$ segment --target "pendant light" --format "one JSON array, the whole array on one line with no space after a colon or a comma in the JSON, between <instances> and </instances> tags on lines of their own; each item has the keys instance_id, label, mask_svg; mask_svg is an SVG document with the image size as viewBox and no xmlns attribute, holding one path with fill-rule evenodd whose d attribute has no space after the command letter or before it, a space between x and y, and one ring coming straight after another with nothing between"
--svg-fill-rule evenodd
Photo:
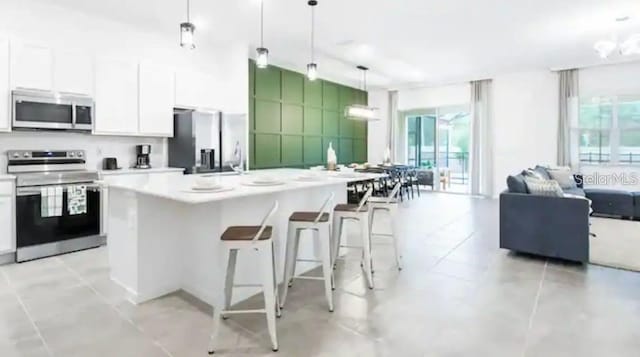
<instances>
[{"instance_id":1,"label":"pendant light","mask_svg":"<svg viewBox=\"0 0 640 357\"><path fill-rule=\"evenodd\" d=\"M311 81L316 80L318 75L317 70L317 65L314 61L314 10L315 6L319 3L315 0L308 0L308 4L311 8L311 62L307 66L307 78Z\"/></svg>"},{"instance_id":2,"label":"pendant light","mask_svg":"<svg viewBox=\"0 0 640 357\"><path fill-rule=\"evenodd\" d=\"M264 47L264 0L261 0L260 11L260 27L261 25L260 34L260 47L256 49L256 66L259 68L266 68L268 65L268 56L269 52L267 48Z\"/></svg>"},{"instance_id":3,"label":"pendant light","mask_svg":"<svg viewBox=\"0 0 640 357\"><path fill-rule=\"evenodd\" d=\"M180 46L186 48L191 49L195 49L194 36L195 29L195 25L190 22L190 0L187 0L187 21L180 24Z\"/></svg>"},{"instance_id":4,"label":"pendant light","mask_svg":"<svg viewBox=\"0 0 640 357\"><path fill-rule=\"evenodd\" d=\"M368 121L379 120L377 116L377 108L370 107L366 105L353 104L345 107L345 117L352 120ZM366 93L367 89L367 74L368 68L364 66L357 66L358 69L362 71L363 77L363 89Z\"/></svg>"}]
</instances>

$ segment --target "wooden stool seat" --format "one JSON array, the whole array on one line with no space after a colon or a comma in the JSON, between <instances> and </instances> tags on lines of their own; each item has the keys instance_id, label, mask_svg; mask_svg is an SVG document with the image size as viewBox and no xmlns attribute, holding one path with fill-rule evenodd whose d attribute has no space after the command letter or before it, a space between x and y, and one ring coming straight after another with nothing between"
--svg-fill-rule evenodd
<instances>
[{"instance_id":1,"label":"wooden stool seat","mask_svg":"<svg viewBox=\"0 0 640 357\"><path fill-rule=\"evenodd\" d=\"M361 211L364 212L368 210L368 208L366 204L362 206L358 204L339 204L335 206L334 211L351 212Z\"/></svg>"},{"instance_id":2,"label":"wooden stool seat","mask_svg":"<svg viewBox=\"0 0 640 357\"><path fill-rule=\"evenodd\" d=\"M227 228L221 237L221 240L226 241L248 241L253 240L255 236L261 228L261 226L232 226ZM266 240L271 238L272 232L272 226L267 226L262 233L258 238L258 240Z\"/></svg>"},{"instance_id":3,"label":"wooden stool seat","mask_svg":"<svg viewBox=\"0 0 640 357\"><path fill-rule=\"evenodd\" d=\"M314 222L320 213L321 212L295 212L289 217L289 221L300 222ZM329 213L324 212L320 217L319 222L328 222L330 217Z\"/></svg>"}]
</instances>

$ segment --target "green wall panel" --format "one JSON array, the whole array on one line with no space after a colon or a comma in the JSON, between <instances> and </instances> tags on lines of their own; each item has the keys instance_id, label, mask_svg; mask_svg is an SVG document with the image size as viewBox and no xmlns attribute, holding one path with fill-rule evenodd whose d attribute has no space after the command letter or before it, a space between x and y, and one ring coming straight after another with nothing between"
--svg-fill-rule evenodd
<instances>
[{"instance_id":1,"label":"green wall panel","mask_svg":"<svg viewBox=\"0 0 640 357\"><path fill-rule=\"evenodd\" d=\"M354 121L346 118L343 116L341 116L340 121L340 136L343 137L353 137L354 135Z\"/></svg>"},{"instance_id":2,"label":"green wall panel","mask_svg":"<svg viewBox=\"0 0 640 357\"><path fill-rule=\"evenodd\" d=\"M336 84L325 82L323 88L323 108L329 109L338 110L339 94L338 86Z\"/></svg>"},{"instance_id":3,"label":"green wall panel","mask_svg":"<svg viewBox=\"0 0 640 357\"><path fill-rule=\"evenodd\" d=\"M322 110L318 108L312 107L304 107L304 133L312 135L322 135Z\"/></svg>"},{"instance_id":4,"label":"green wall panel","mask_svg":"<svg viewBox=\"0 0 640 357\"><path fill-rule=\"evenodd\" d=\"M323 106L322 105L322 81L318 80L314 81L310 81L305 78L304 85L304 104L319 107Z\"/></svg>"},{"instance_id":5,"label":"green wall panel","mask_svg":"<svg viewBox=\"0 0 640 357\"><path fill-rule=\"evenodd\" d=\"M356 162L362 163L367 161L367 140L365 139L354 139L353 142L353 161Z\"/></svg>"},{"instance_id":6,"label":"green wall panel","mask_svg":"<svg viewBox=\"0 0 640 357\"><path fill-rule=\"evenodd\" d=\"M281 100L281 70L276 67L271 66L265 69L260 69L256 68L255 73L255 97L266 99Z\"/></svg>"},{"instance_id":7,"label":"green wall panel","mask_svg":"<svg viewBox=\"0 0 640 357\"><path fill-rule=\"evenodd\" d=\"M303 100L304 76L301 74L289 71L282 71L282 100L285 102L302 104Z\"/></svg>"},{"instance_id":8,"label":"green wall panel","mask_svg":"<svg viewBox=\"0 0 640 357\"><path fill-rule=\"evenodd\" d=\"M290 104L282 104L282 132L292 134L299 134L303 132L303 106Z\"/></svg>"},{"instance_id":9,"label":"green wall panel","mask_svg":"<svg viewBox=\"0 0 640 357\"><path fill-rule=\"evenodd\" d=\"M281 104L278 102L268 101L257 99L255 101L255 131L265 133L276 133L281 131Z\"/></svg>"},{"instance_id":10,"label":"green wall panel","mask_svg":"<svg viewBox=\"0 0 640 357\"><path fill-rule=\"evenodd\" d=\"M323 130L322 132L324 136L334 136L334 137L339 135L339 129L340 121L338 113L334 111L324 110L323 113Z\"/></svg>"},{"instance_id":11,"label":"green wall panel","mask_svg":"<svg viewBox=\"0 0 640 357\"><path fill-rule=\"evenodd\" d=\"M353 139L347 138L341 138L340 141L339 151L337 153L339 163L344 164L349 164L353 162Z\"/></svg>"},{"instance_id":12,"label":"green wall panel","mask_svg":"<svg viewBox=\"0 0 640 357\"><path fill-rule=\"evenodd\" d=\"M323 161L323 154L322 137L318 137L304 136L304 163L308 165L321 164Z\"/></svg>"},{"instance_id":13,"label":"green wall panel","mask_svg":"<svg viewBox=\"0 0 640 357\"><path fill-rule=\"evenodd\" d=\"M282 164L289 166L295 166L299 165L303 163L303 136L298 136L282 135Z\"/></svg>"},{"instance_id":14,"label":"green wall panel","mask_svg":"<svg viewBox=\"0 0 640 357\"><path fill-rule=\"evenodd\" d=\"M326 162L326 152L329 142L333 142L340 163L362 162L366 161L366 145L367 123L348 120L344 117L344 106L352 104L366 104L367 98L366 92L353 88L322 80L308 81L303 74L272 66L265 69L256 69L254 61L249 60L249 143L250 163L252 168L264 168L288 166L311 166Z\"/></svg>"},{"instance_id":15,"label":"green wall panel","mask_svg":"<svg viewBox=\"0 0 640 357\"><path fill-rule=\"evenodd\" d=\"M278 167L281 163L281 139L280 135L274 134L255 134L255 165L258 167Z\"/></svg>"}]
</instances>

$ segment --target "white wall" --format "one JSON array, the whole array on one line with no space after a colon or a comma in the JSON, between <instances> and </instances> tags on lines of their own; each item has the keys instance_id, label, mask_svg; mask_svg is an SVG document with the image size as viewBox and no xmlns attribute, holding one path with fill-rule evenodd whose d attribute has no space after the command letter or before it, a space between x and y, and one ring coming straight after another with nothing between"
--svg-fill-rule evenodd
<instances>
[{"instance_id":1,"label":"white wall","mask_svg":"<svg viewBox=\"0 0 640 357\"><path fill-rule=\"evenodd\" d=\"M390 121L389 114L389 92L385 90L368 91L368 103L370 106L378 108L378 112L380 120L374 121L370 121L368 124L368 157L367 161L371 163L381 163L384 159L384 152L388 144L388 130Z\"/></svg>"},{"instance_id":2,"label":"white wall","mask_svg":"<svg viewBox=\"0 0 640 357\"><path fill-rule=\"evenodd\" d=\"M430 108L456 105L465 104L470 102L470 83L465 83L436 87L430 87L399 90L398 107L399 110L404 110Z\"/></svg>"},{"instance_id":3,"label":"white wall","mask_svg":"<svg viewBox=\"0 0 640 357\"><path fill-rule=\"evenodd\" d=\"M6 173L7 160L6 151L11 150L85 150L88 169L96 170L102 168L102 158L107 157L117 157L119 167L127 168L134 165L136 156L135 145L140 144L148 144L152 145L151 164L155 167L162 167L167 165L166 139L159 138L127 137L95 136L89 134L43 131L39 132L32 132L17 131L10 133L0 133L0 173Z\"/></svg>"},{"instance_id":4,"label":"white wall","mask_svg":"<svg viewBox=\"0 0 640 357\"><path fill-rule=\"evenodd\" d=\"M630 94L635 95L640 94L640 62L626 64L608 65L587 68L579 70L579 95L582 97L588 97L608 95L610 96Z\"/></svg>"},{"instance_id":5,"label":"white wall","mask_svg":"<svg viewBox=\"0 0 640 357\"><path fill-rule=\"evenodd\" d=\"M152 33L139 28L49 4L27 0L3 0L0 4L0 37L53 48L79 50L95 56L149 61L158 64L170 66L180 70L197 71L216 78L226 78L232 80L233 87L228 90L238 94L237 100L245 101L248 110L248 46L243 43L217 44L198 43L198 48L192 51L183 49L178 45L177 23L175 31L165 34ZM133 148L135 144L146 143L153 143L153 158L156 165L166 162L166 140L142 138L104 137L66 133L44 134L40 133L21 132L0 135L0 164L6 159L4 150L16 148L35 149L63 148L88 150L92 167L104 156L116 155L124 166L131 162L135 155ZM1 164L0 170L6 170L5 164ZM97 154L100 147L103 154Z\"/></svg>"},{"instance_id":6,"label":"white wall","mask_svg":"<svg viewBox=\"0 0 640 357\"><path fill-rule=\"evenodd\" d=\"M538 164L546 164L555 165L557 157L558 85L557 74L549 71L534 71L499 76L493 79L493 123L494 152L493 156L494 180L494 195L497 195L506 188L506 177L510 174L517 173L525 168L534 166Z\"/></svg>"}]
</instances>

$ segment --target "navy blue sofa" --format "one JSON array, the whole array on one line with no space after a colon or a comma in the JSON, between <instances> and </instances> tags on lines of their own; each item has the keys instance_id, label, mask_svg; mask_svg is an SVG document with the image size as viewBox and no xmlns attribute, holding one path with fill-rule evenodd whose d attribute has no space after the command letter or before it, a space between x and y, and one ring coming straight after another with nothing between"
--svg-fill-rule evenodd
<instances>
[{"instance_id":1,"label":"navy blue sofa","mask_svg":"<svg viewBox=\"0 0 640 357\"><path fill-rule=\"evenodd\" d=\"M521 175L514 175L507 179L509 190L500 193L500 248L526 253L578 262L589 262L589 201L580 199L560 197L551 197L528 194ZM577 188L571 189L571 194L584 196L581 177L576 176Z\"/></svg>"}]
</instances>

